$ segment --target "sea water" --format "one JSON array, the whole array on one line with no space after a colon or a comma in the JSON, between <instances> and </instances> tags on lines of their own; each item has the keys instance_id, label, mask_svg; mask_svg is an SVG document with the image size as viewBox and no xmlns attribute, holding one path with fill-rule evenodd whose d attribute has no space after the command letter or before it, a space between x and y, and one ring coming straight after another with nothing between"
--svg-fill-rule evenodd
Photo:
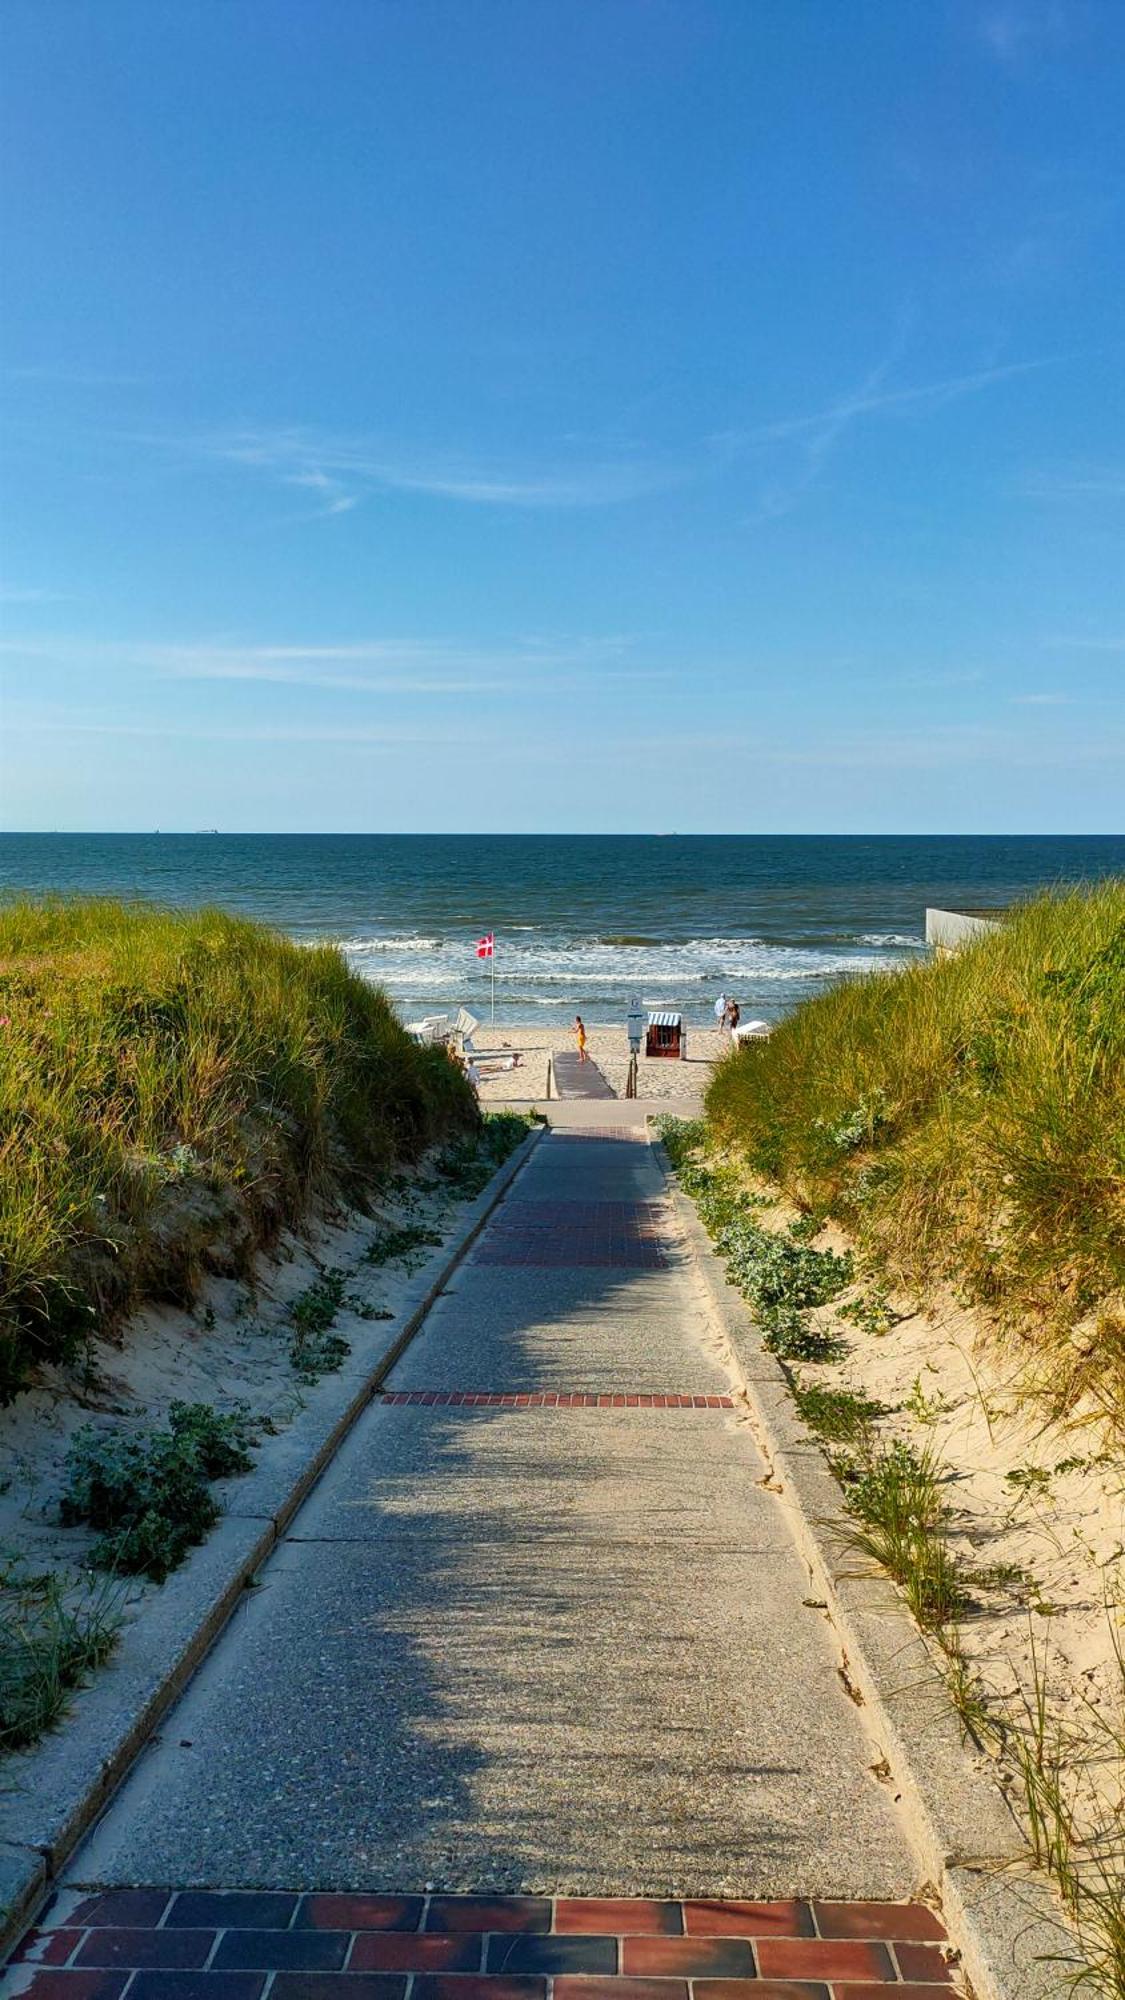
<instances>
[{"instance_id":1,"label":"sea water","mask_svg":"<svg viewBox=\"0 0 1125 2000\"><path fill-rule=\"evenodd\" d=\"M580 1010L590 1023L617 1023L635 993L649 1006L682 1010L690 1024L708 1022L720 991L737 998L744 1016L772 1020L835 980L923 953L926 906L1003 906L1046 886L1125 873L1125 837L550 836L0 835L0 895L54 891L137 897L178 904L214 903L267 921L301 943L332 940L362 976L383 986L404 1018L465 1006L487 1018L494 970L497 1021L562 1021ZM487 931L495 935L495 959L478 960L475 941Z\"/></svg>"}]
</instances>

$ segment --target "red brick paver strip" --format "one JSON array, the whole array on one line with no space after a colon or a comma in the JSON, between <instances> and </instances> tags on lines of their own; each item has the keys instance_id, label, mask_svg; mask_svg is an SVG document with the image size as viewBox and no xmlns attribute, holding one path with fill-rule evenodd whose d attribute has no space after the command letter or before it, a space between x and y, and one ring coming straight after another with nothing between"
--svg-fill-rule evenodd
<instances>
[{"instance_id":1,"label":"red brick paver strip","mask_svg":"<svg viewBox=\"0 0 1125 2000\"><path fill-rule=\"evenodd\" d=\"M158 1972L137 1973L128 1989L129 2000L260 2000L266 1990L267 1974L257 1972L223 1973L208 1971L200 1973Z\"/></svg>"},{"instance_id":2,"label":"red brick paver strip","mask_svg":"<svg viewBox=\"0 0 1125 2000\"><path fill-rule=\"evenodd\" d=\"M554 1929L559 1934L681 1935L684 1927L683 1908L679 1902L634 1899L560 1898L556 1900ZM674 1996L667 1994L664 2000L674 2000Z\"/></svg>"},{"instance_id":3,"label":"red brick paver strip","mask_svg":"<svg viewBox=\"0 0 1125 2000\"><path fill-rule=\"evenodd\" d=\"M895 1981L897 1974L884 1944L857 1940L787 1939L762 1938L756 1945L761 1976L785 1979Z\"/></svg>"},{"instance_id":4,"label":"red brick paver strip","mask_svg":"<svg viewBox=\"0 0 1125 2000\"><path fill-rule=\"evenodd\" d=\"M938 1945L899 1942L892 1947L903 1981L936 1984L952 1984L953 1968Z\"/></svg>"},{"instance_id":5,"label":"red brick paver strip","mask_svg":"<svg viewBox=\"0 0 1125 2000\"><path fill-rule=\"evenodd\" d=\"M755 1977L754 1948L747 1938L704 1938L684 1936L626 1938L622 1940L621 1971L626 1974L699 1978L713 1977L750 1979Z\"/></svg>"},{"instance_id":6,"label":"red brick paver strip","mask_svg":"<svg viewBox=\"0 0 1125 2000\"><path fill-rule=\"evenodd\" d=\"M807 1902L759 1902L704 1900L694 1900L684 1903L684 1924L688 1935L719 1937L723 1936L800 1938L815 1935L812 1911ZM875 1937L883 1933L868 1930L860 1935Z\"/></svg>"},{"instance_id":7,"label":"red brick paver strip","mask_svg":"<svg viewBox=\"0 0 1125 2000\"><path fill-rule=\"evenodd\" d=\"M172 1968L183 1970L202 1969L207 1962L216 1943L216 1932L212 1930L116 1929L101 1929L88 1932L72 1963L82 1967Z\"/></svg>"},{"instance_id":8,"label":"red brick paver strip","mask_svg":"<svg viewBox=\"0 0 1125 2000\"><path fill-rule=\"evenodd\" d=\"M334 1930L411 1932L418 1929L424 1906L424 1896L389 1896L327 1893L302 1896L294 1921L296 1929L314 1928Z\"/></svg>"},{"instance_id":9,"label":"red brick paver strip","mask_svg":"<svg viewBox=\"0 0 1125 2000\"><path fill-rule=\"evenodd\" d=\"M545 1978L521 1977L496 1977L448 1974L415 1976L411 1990L412 2000L547 2000L547 1982ZM342 1988L340 2000L347 2000L346 1988Z\"/></svg>"},{"instance_id":10,"label":"red brick paver strip","mask_svg":"<svg viewBox=\"0 0 1125 2000\"><path fill-rule=\"evenodd\" d=\"M35 2000L119 2000L133 1972L37 1972L31 1984L23 1990Z\"/></svg>"},{"instance_id":11,"label":"red brick paver strip","mask_svg":"<svg viewBox=\"0 0 1125 2000\"><path fill-rule=\"evenodd\" d=\"M932 1909L922 1904L882 1904L866 1902L832 1902L816 1900L812 1904L818 1934L827 1938L848 1938L923 1941L944 1941L946 1933L940 1919Z\"/></svg>"},{"instance_id":12,"label":"red brick paver strip","mask_svg":"<svg viewBox=\"0 0 1125 2000\"><path fill-rule=\"evenodd\" d=\"M821 1983L770 1980L757 1980L749 1987L745 1982L729 1980L694 1981L692 1989L695 2000L831 2000L835 1990ZM888 2000L887 1989L881 1986L878 1990L882 2000ZM901 1989L894 1989L899 1992L902 2000L909 2000L909 1995Z\"/></svg>"},{"instance_id":13,"label":"red brick paver strip","mask_svg":"<svg viewBox=\"0 0 1125 2000\"><path fill-rule=\"evenodd\" d=\"M108 1890L85 1898L69 1913L67 1921L70 1926L88 1928L107 1926L116 1928L141 1927L155 1928L160 1922L172 1899L171 1891L165 1889Z\"/></svg>"},{"instance_id":14,"label":"red brick paver strip","mask_svg":"<svg viewBox=\"0 0 1125 2000\"><path fill-rule=\"evenodd\" d=\"M236 1891L232 1892L192 1891L177 1893L164 1921L167 1927L211 1927L217 1929L289 1929L300 1898L290 1893Z\"/></svg>"},{"instance_id":15,"label":"red brick paver strip","mask_svg":"<svg viewBox=\"0 0 1125 2000\"><path fill-rule=\"evenodd\" d=\"M45 1970L37 1973L25 1991L33 2000L121 2000L126 1984L132 1975L127 1972L90 1970L85 1972Z\"/></svg>"},{"instance_id":16,"label":"red brick paver strip","mask_svg":"<svg viewBox=\"0 0 1125 2000\"><path fill-rule=\"evenodd\" d=\"M444 1935L435 1933L417 1934L375 1931L363 1933L356 1937L347 1965L348 1971L432 1972L437 1971L478 1972L482 1970L482 1953L484 1934L466 1932Z\"/></svg>"},{"instance_id":17,"label":"red brick paver strip","mask_svg":"<svg viewBox=\"0 0 1125 2000\"><path fill-rule=\"evenodd\" d=\"M61 1965L68 1961L86 1934L81 1930L62 1928L55 1931L35 1930L27 1933L12 1956L12 1963L28 1962L45 1965Z\"/></svg>"},{"instance_id":18,"label":"red brick paver strip","mask_svg":"<svg viewBox=\"0 0 1125 2000\"><path fill-rule=\"evenodd\" d=\"M893 1989L907 2000L948 2000L955 1972L939 1916L922 1904L503 1896L135 1890L86 1896L70 1910L60 1901L57 1929L44 1917L16 1954L34 2000L235 2000L404 2000L482 2000L547 2000L549 1980L553 2000L690 2000L713 2000L870 2000Z\"/></svg>"},{"instance_id":19,"label":"red brick paver strip","mask_svg":"<svg viewBox=\"0 0 1125 2000\"><path fill-rule=\"evenodd\" d=\"M896 1985L890 1988L884 1983L865 1983L859 1984L846 1983L835 1985L832 1990L834 2000L890 2000L890 1995L897 1995L899 2000L950 2000L951 1989L948 1984L914 1984ZM753 1988L754 2000L761 2000L760 1988ZM786 1991L795 1992L799 1989L789 1987Z\"/></svg>"},{"instance_id":20,"label":"red brick paver strip","mask_svg":"<svg viewBox=\"0 0 1125 2000\"><path fill-rule=\"evenodd\" d=\"M688 1983L664 1979L649 1980L619 1976L597 1977L567 1974L558 1976L554 1981L553 1990L554 2000L689 2000Z\"/></svg>"},{"instance_id":21,"label":"red brick paver strip","mask_svg":"<svg viewBox=\"0 0 1125 2000\"><path fill-rule=\"evenodd\" d=\"M269 1988L269 2000L405 2000L407 1977L384 1974L318 1974L302 1973L275 1973Z\"/></svg>"},{"instance_id":22,"label":"red brick paver strip","mask_svg":"<svg viewBox=\"0 0 1125 2000\"><path fill-rule=\"evenodd\" d=\"M350 1933L313 1930L304 1931L228 1930L221 1939L212 1961L212 1968L220 1970L242 1970L341 1971L351 1945Z\"/></svg>"},{"instance_id":23,"label":"red brick paver strip","mask_svg":"<svg viewBox=\"0 0 1125 2000\"><path fill-rule=\"evenodd\" d=\"M552 1976L559 1974L587 1974L614 1975L618 1969L618 1942L616 1938L590 1935L524 1935L491 1936L488 1941L484 1968L490 1973L541 1974Z\"/></svg>"},{"instance_id":24,"label":"red brick paver strip","mask_svg":"<svg viewBox=\"0 0 1125 2000\"><path fill-rule=\"evenodd\" d=\"M548 1933L552 1924L552 1904L549 1898L481 1897L469 1895L435 1895L430 1899L424 1926L427 1931L451 1932L456 1931L525 1932Z\"/></svg>"}]
</instances>

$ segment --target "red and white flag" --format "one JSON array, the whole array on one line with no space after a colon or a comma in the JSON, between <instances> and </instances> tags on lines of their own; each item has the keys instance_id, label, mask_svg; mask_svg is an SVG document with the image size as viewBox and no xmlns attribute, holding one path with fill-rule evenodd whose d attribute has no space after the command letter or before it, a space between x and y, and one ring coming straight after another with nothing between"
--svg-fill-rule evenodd
<instances>
[{"instance_id":1,"label":"red and white flag","mask_svg":"<svg viewBox=\"0 0 1125 2000\"><path fill-rule=\"evenodd\" d=\"M486 959L494 957L494 934L488 933L479 939L476 946L476 955L478 959Z\"/></svg>"}]
</instances>

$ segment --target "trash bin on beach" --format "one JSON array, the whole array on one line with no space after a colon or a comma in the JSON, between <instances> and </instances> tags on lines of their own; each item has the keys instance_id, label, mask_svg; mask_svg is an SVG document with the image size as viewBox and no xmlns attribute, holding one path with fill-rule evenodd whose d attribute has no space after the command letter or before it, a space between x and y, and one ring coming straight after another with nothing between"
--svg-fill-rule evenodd
<instances>
[{"instance_id":1,"label":"trash bin on beach","mask_svg":"<svg viewBox=\"0 0 1125 2000\"><path fill-rule=\"evenodd\" d=\"M647 1058L661 1058L682 1059L686 1058L686 1034L681 1013L669 1011L649 1012L646 1037L645 1052Z\"/></svg>"}]
</instances>

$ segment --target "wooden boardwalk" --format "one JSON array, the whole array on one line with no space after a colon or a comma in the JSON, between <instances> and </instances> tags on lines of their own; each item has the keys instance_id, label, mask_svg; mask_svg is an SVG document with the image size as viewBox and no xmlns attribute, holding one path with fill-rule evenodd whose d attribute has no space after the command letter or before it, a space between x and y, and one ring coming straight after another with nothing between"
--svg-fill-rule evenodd
<instances>
[{"instance_id":1,"label":"wooden boardwalk","mask_svg":"<svg viewBox=\"0 0 1125 2000\"><path fill-rule=\"evenodd\" d=\"M553 1052L552 1061L555 1093L560 1100L595 1100L614 1099L615 1093L597 1064L589 1057L583 1064L574 1049Z\"/></svg>"}]
</instances>

